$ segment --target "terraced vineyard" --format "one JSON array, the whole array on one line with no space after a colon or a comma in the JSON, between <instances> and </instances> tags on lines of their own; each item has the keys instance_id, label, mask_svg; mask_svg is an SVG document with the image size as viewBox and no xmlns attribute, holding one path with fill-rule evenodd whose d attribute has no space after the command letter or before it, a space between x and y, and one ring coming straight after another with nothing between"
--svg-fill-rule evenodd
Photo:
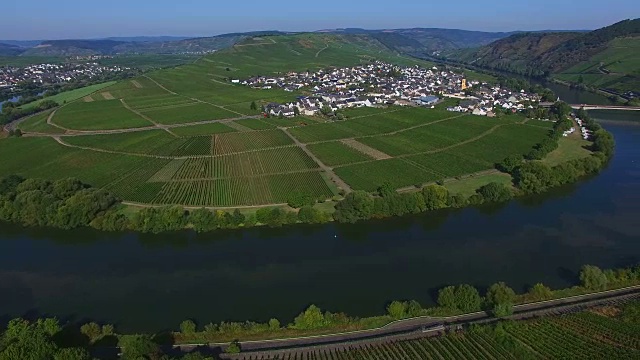
<instances>
[{"instance_id":1,"label":"terraced vineyard","mask_svg":"<svg viewBox=\"0 0 640 360\"><path fill-rule=\"evenodd\" d=\"M588 312L575 314L500 324L498 330L495 325L478 327L473 330L414 340L392 342L383 340L365 344L357 343L280 352L267 355L253 355L249 354L238 358L255 360L266 359L289 360L307 359L320 360L348 360L371 359L399 360L414 359L596 359L638 359L640 355L640 324L603 316Z\"/></svg>"},{"instance_id":2,"label":"terraced vineyard","mask_svg":"<svg viewBox=\"0 0 640 360\"><path fill-rule=\"evenodd\" d=\"M385 181L397 188L409 187L489 169L510 154L525 153L546 136L551 124L510 116L494 119L456 114L439 109L401 107L345 109L345 120L336 121L326 118L262 118L259 110L250 110L251 104L291 101L303 93L292 93L277 89L259 90L231 83L229 79L280 73L284 71L326 68L367 63L375 59L411 65L421 61L401 58L367 39L356 36L324 35L297 35L261 38L261 42L237 46L207 56L190 65L148 73L144 76L85 90L85 95L58 108L50 120L61 129L46 122L51 113L45 112L25 120L19 127L32 134L24 138L0 140L0 153L7 154L0 163L0 175L15 173L26 176L48 178L75 177L94 186L108 189L124 200L139 203L221 207L284 204L295 191L323 200L351 190L375 191Z\"/></svg>"}]
</instances>

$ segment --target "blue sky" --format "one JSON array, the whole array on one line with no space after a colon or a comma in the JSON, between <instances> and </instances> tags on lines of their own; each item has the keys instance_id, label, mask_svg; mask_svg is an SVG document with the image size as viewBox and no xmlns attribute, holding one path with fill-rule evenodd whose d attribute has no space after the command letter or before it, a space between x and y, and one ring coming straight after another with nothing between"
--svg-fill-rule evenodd
<instances>
[{"instance_id":1,"label":"blue sky","mask_svg":"<svg viewBox=\"0 0 640 360\"><path fill-rule=\"evenodd\" d=\"M227 1L209 0L154 1L144 0L66 0L62 1L42 0L7 0L2 6L3 15L0 24L0 39L40 39L91 38L114 36L167 35L194 36L208 36L222 33L258 30L308 31L328 28L357 27L372 29L422 27L435 27L490 31L592 29L608 25L623 19L640 17L640 7L637 0L519 0L511 1L495 0L419 1L339 0L264 0L260 1L248 0Z\"/></svg>"}]
</instances>

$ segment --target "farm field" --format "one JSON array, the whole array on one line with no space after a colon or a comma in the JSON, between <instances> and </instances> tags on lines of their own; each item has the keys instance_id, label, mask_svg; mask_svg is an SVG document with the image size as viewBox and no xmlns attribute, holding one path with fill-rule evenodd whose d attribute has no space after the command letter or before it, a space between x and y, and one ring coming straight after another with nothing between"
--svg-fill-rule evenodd
<instances>
[{"instance_id":1,"label":"farm field","mask_svg":"<svg viewBox=\"0 0 640 360\"><path fill-rule=\"evenodd\" d=\"M152 123L125 108L121 102L117 100L111 100L107 101L83 102L75 102L62 107L58 110L52 120L52 122L65 128L76 130L106 130L128 128L137 128L141 127L152 126Z\"/></svg>"},{"instance_id":2,"label":"farm field","mask_svg":"<svg viewBox=\"0 0 640 360\"><path fill-rule=\"evenodd\" d=\"M376 59L407 65L428 63L397 56L370 39L357 36L307 35L263 37L208 55L189 65L150 72L143 76L89 89L58 109L52 119L54 124L70 130L65 132L46 123L47 111L27 119L19 127L29 134L23 138L0 140L0 151L18 155L0 164L0 175L16 173L26 176L47 178L76 177L93 186L106 188L124 200L139 203L218 207L251 206L286 203L293 192L305 193L323 201L339 193L336 188L373 191L387 181L397 189L417 186L443 179L449 179L493 168L495 163L514 153L524 154L545 137L551 124L512 116L491 119L448 112L439 108L398 107L344 109L345 120L335 121L327 117L264 118L255 116L261 111L249 109L253 101L259 107L271 101L286 102L302 94L276 89L262 91L234 83L229 80L296 70L316 69L367 63Z\"/></svg>"},{"instance_id":3,"label":"farm field","mask_svg":"<svg viewBox=\"0 0 640 360\"><path fill-rule=\"evenodd\" d=\"M363 344L354 343L316 349L295 349L269 357L269 359L288 360L298 359L335 360L380 359L561 359L637 359L640 352L640 339L637 335L640 330L640 325L635 321L625 321L619 317L610 317L590 312L580 313L516 321L504 321L497 325L484 325L458 332L426 338L393 342L383 339L375 343ZM248 353L243 359L261 359L261 357Z\"/></svg>"},{"instance_id":4,"label":"farm field","mask_svg":"<svg viewBox=\"0 0 640 360\"><path fill-rule=\"evenodd\" d=\"M46 97L40 100L35 101L21 106L21 108L28 108L37 106L40 102L49 100L54 101L60 104L71 102L89 95L100 90L115 84L115 80L110 82L107 82L93 85L68 91L64 92L54 95Z\"/></svg>"},{"instance_id":5,"label":"farm field","mask_svg":"<svg viewBox=\"0 0 640 360\"><path fill-rule=\"evenodd\" d=\"M55 134L64 133L64 130L60 129L48 124L47 120L49 116L53 110L48 110L32 116L28 118L18 125L19 129L24 132L31 132L46 133Z\"/></svg>"}]
</instances>

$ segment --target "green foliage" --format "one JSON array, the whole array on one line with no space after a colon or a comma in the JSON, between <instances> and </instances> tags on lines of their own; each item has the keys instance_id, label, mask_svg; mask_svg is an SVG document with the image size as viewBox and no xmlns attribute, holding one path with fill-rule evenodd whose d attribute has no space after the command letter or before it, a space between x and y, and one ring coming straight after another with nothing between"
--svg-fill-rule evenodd
<instances>
[{"instance_id":1,"label":"green foliage","mask_svg":"<svg viewBox=\"0 0 640 360\"><path fill-rule=\"evenodd\" d=\"M354 223L358 221L368 219L372 216L374 208L374 200L367 192L361 191L355 191L348 194L342 201L337 204L334 216L335 220L345 223Z\"/></svg>"},{"instance_id":2,"label":"green foliage","mask_svg":"<svg viewBox=\"0 0 640 360\"><path fill-rule=\"evenodd\" d=\"M306 310L295 318L294 321L293 327L297 329L304 330L314 329L321 328L327 325L325 317L321 311L318 307L314 305L310 305Z\"/></svg>"},{"instance_id":3,"label":"green foliage","mask_svg":"<svg viewBox=\"0 0 640 360\"><path fill-rule=\"evenodd\" d=\"M151 360L160 358L162 356L162 352L159 346L154 342L150 336L146 335L133 335L129 336L121 337L119 345L122 349L122 360L136 360L145 359Z\"/></svg>"},{"instance_id":4,"label":"green foliage","mask_svg":"<svg viewBox=\"0 0 640 360\"><path fill-rule=\"evenodd\" d=\"M0 196L0 219L20 223L26 226L53 226L65 229L70 229L89 225L92 221L117 204L118 200L114 196L103 190L88 188L78 180L72 179L62 179L53 182L39 179L23 179L14 175L0 180L0 190L4 196Z\"/></svg>"},{"instance_id":5,"label":"green foliage","mask_svg":"<svg viewBox=\"0 0 640 360\"><path fill-rule=\"evenodd\" d=\"M434 210L446 208L448 205L448 198L449 196L448 191L445 187L438 185L429 185L422 190L422 194L424 198L427 210Z\"/></svg>"},{"instance_id":6,"label":"green foliage","mask_svg":"<svg viewBox=\"0 0 640 360\"><path fill-rule=\"evenodd\" d=\"M326 223L332 220L332 215L317 209L312 206L303 206L298 213L298 219L301 223L310 224L321 224Z\"/></svg>"},{"instance_id":7,"label":"green foliage","mask_svg":"<svg viewBox=\"0 0 640 360\"><path fill-rule=\"evenodd\" d=\"M388 313L392 318L397 319L401 319L407 316L408 304L403 302L395 301L394 301L388 305L387 310Z\"/></svg>"},{"instance_id":8,"label":"green foliage","mask_svg":"<svg viewBox=\"0 0 640 360\"><path fill-rule=\"evenodd\" d=\"M236 341L232 341L225 349L225 353L230 354L239 354L241 351L241 347L239 341L235 340Z\"/></svg>"},{"instance_id":9,"label":"green foliage","mask_svg":"<svg viewBox=\"0 0 640 360\"><path fill-rule=\"evenodd\" d=\"M197 331L197 327L195 323L191 320L184 320L180 325L180 330L183 334L188 335L195 333Z\"/></svg>"},{"instance_id":10,"label":"green foliage","mask_svg":"<svg viewBox=\"0 0 640 360\"><path fill-rule=\"evenodd\" d=\"M477 193L481 195L486 202L505 202L510 200L513 196L511 191L506 185L499 183L493 182L483 186L477 190Z\"/></svg>"},{"instance_id":11,"label":"green foliage","mask_svg":"<svg viewBox=\"0 0 640 360\"><path fill-rule=\"evenodd\" d=\"M552 290L548 287L541 283L537 283L531 288L527 294L528 298L534 301L541 301L550 299L554 296Z\"/></svg>"},{"instance_id":12,"label":"green foliage","mask_svg":"<svg viewBox=\"0 0 640 360\"><path fill-rule=\"evenodd\" d=\"M395 193L395 189L392 184L388 181L386 181L378 188L378 192L379 196L383 197L387 197L390 196Z\"/></svg>"},{"instance_id":13,"label":"green foliage","mask_svg":"<svg viewBox=\"0 0 640 360\"><path fill-rule=\"evenodd\" d=\"M491 313L496 317L505 317L509 316L513 314L513 304L508 302L504 302L500 303L495 303L492 308Z\"/></svg>"},{"instance_id":14,"label":"green foliage","mask_svg":"<svg viewBox=\"0 0 640 360\"><path fill-rule=\"evenodd\" d=\"M187 222L187 212L180 206L167 206L169 207L151 208L144 208L134 215L131 224L132 228L135 230L148 233L158 233L168 231L175 231L183 229Z\"/></svg>"},{"instance_id":15,"label":"green foliage","mask_svg":"<svg viewBox=\"0 0 640 360\"><path fill-rule=\"evenodd\" d=\"M445 287L438 292L438 304L443 307L454 310L459 310L466 313L470 312L479 311L481 307L482 300L477 290L471 285L464 284L462 285Z\"/></svg>"},{"instance_id":16,"label":"green foliage","mask_svg":"<svg viewBox=\"0 0 640 360\"><path fill-rule=\"evenodd\" d=\"M313 205L315 202L315 200L311 194L295 191L290 194L287 202L290 207L295 208L301 208L306 205Z\"/></svg>"},{"instance_id":17,"label":"green foliage","mask_svg":"<svg viewBox=\"0 0 640 360\"><path fill-rule=\"evenodd\" d=\"M102 330L100 326L96 323L95 322L91 322L85 324L80 327L80 332L87 337L90 343L92 343L99 339L102 335Z\"/></svg>"},{"instance_id":18,"label":"green foliage","mask_svg":"<svg viewBox=\"0 0 640 360\"><path fill-rule=\"evenodd\" d=\"M512 173L514 169L522 164L523 158L521 155L513 154L504 159L503 161L496 165L496 168L501 171L507 173Z\"/></svg>"},{"instance_id":19,"label":"green foliage","mask_svg":"<svg viewBox=\"0 0 640 360\"><path fill-rule=\"evenodd\" d=\"M608 284L608 280L605 274L601 269L596 266L590 265L586 265L582 267L580 274L580 279L584 287L591 290L605 290Z\"/></svg>"},{"instance_id":20,"label":"green foliage","mask_svg":"<svg viewBox=\"0 0 640 360\"><path fill-rule=\"evenodd\" d=\"M281 326L280 320L273 318L269 320L268 324L271 331L275 331L280 330Z\"/></svg>"},{"instance_id":21,"label":"green foliage","mask_svg":"<svg viewBox=\"0 0 640 360\"><path fill-rule=\"evenodd\" d=\"M513 304L515 300L516 295L514 290L509 287L503 282L499 282L490 286L486 294L486 300L489 305L495 307L502 304Z\"/></svg>"}]
</instances>

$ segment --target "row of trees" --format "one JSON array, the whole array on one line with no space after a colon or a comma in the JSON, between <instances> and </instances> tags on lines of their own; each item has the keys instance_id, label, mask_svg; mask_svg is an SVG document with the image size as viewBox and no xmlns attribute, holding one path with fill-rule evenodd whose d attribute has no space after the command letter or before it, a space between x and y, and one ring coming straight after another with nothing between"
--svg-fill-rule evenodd
<instances>
[{"instance_id":1,"label":"row of trees","mask_svg":"<svg viewBox=\"0 0 640 360\"><path fill-rule=\"evenodd\" d=\"M7 124L11 122L20 118L35 114L42 111L57 107L60 105L54 101L50 100L46 100L41 102L37 105L33 107L25 108L18 108L19 105L9 102L3 104L2 113L0 113L0 124Z\"/></svg>"},{"instance_id":2,"label":"row of trees","mask_svg":"<svg viewBox=\"0 0 640 360\"><path fill-rule=\"evenodd\" d=\"M343 223L352 223L373 218L384 218L394 216L400 216L408 214L416 214L429 211L447 208L460 208L470 205L477 205L490 202L504 202L510 200L514 195L508 186L498 183L491 183L480 188L473 195L468 198L460 194L452 194L443 186L435 184L424 187L421 191L408 193L397 193L389 183L385 183L380 187L376 196L364 191L355 191L349 194L336 205L336 211L333 216L336 221Z\"/></svg>"}]
</instances>

